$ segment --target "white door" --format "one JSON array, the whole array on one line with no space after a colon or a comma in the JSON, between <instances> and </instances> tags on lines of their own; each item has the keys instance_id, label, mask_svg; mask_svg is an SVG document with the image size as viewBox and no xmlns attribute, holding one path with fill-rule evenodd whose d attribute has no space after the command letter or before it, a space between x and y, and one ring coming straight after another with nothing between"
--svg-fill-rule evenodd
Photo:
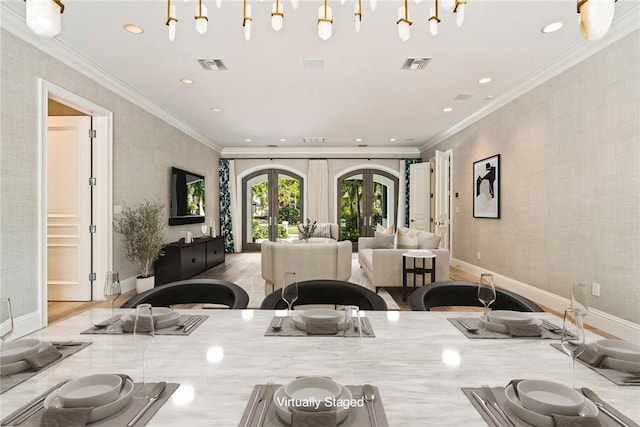
<instances>
[{"instance_id":1,"label":"white door","mask_svg":"<svg viewBox=\"0 0 640 427\"><path fill-rule=\"evenodd\" d=\"M91 123L89 116L72 117L48 117L47 150L47 273L48 300L65 301L89 301L91 297L91 283L89 276L91 269L91 236L89 228L91 224L91 189L89 183L91 172L91 152L89 132Z\"/></svg>"},{"instance_id":2,"label":"white door","mask_svg":"<svg viewBox=\"0 0 640 427\"><path fill-rule=\"evenodd\" d=\"M450 212L451 200L451 162L452 150L445 151L447 152L436 151L435 160L435 211L434 216L435 232L441 236L440 247L444 249L450 249L450 229L451 217Z\"/></svg>"},{"instance_id":3,"label":"white door","mask_svg":"<svg viewBox=\"0 0 640 427\"><path fill-rule=\"evenodd\" d=\"M428 231L430 222L430 162L416 163L410 165L409 215L409 227Z\"/></svg>"}]
</instances>

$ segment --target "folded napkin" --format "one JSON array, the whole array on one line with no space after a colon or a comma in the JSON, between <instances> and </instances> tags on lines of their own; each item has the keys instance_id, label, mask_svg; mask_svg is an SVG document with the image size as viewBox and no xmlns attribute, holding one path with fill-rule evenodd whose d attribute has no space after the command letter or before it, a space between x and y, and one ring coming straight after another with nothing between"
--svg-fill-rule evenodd
<instances>
[{"instance_id":1,"label":"folded napkin","mask_svg":"<svg viewBox=\"0 0 640 427\"><path fill-rule=\"evenodd\" d=\"M90 414L93 408L56 408L52 407L44 410L40 423L40 427L84 427L88 422Z\"/></svg>"},{"instance_id":2,"label":"folded napkin","mask_svg":"<svg viewBox=\"0 0 640 427\"><path fill-rule=\"evenodd\" d=\"M314 412L301 410L293 408L292 409L291 427L334 427L337 425L336 414L335 410L325 411L318 411Z\"/></svg>"},{"instance_id":3,"label":"folded napkin","mask_svg":"<svg viewBox=\"0 0 640 427\"><path fill-rule=\"evenodd\" d=\"M587 364L594 367L600 367L604 359L605 355L598 352L596 347L594 344L590 344L586 346L585 345L585 349L582 354L578 355L577 358Z\"/></svg>"},{"instance_id":4,"label":"folded napkin","mask_svg":"<svg viewBox=\"0 0 640 427\"><path fill-rule=\"evenodd\" d=\"M306 324L306 329L307 335L333 335L337 334L338 330L336 322L326 321L319 321L308 321Z\"/></svg>"},{"instance_id":5,"label":"folded napkin","mask_svg":"<svg viewBox=\"0 0 640 427\"><path fill-rule=\"evenodd\" d=\"M542 335L542 332L540 326L535 324L508 324L507 327L509 334L513 337L537 337Z\"/></svg>"},{"instance_id":6,"label":"folded napkin","mask_svg":"<svg viewBox=\"0 0 640 427\"><path fill-rule=\"evenodd\" d=\"M596 416L568 416L552 414L553 422L555 427L600 427L601 423Z\"/></svg>"},{"instance_id":7,"label":"folded napkin","mask_svg":"<svg viewBox=\"0 0 640 427\"><path fill-rule=\"evenodd\" d=\"M62 357L62 353L53 346L48 346L47 348L41 351L35 355L24 359L31 367L33 370L38 371L52 363Z\"/></svg>"},{"instance_id":8,"label":"folded napkin","mask_svg":"<svg viewBox=\"0 0 640 427\"><path fill-rule=\"evenodd\" d=\"M143 318L138 321L137 327L136 331L142 333L147 333L153 331L152 322L153 322L151 318ZM133 332L135 324L135 318L130 318L125 320L122 327L124 332L131 333Z\"/></svg>"}]
</instances>

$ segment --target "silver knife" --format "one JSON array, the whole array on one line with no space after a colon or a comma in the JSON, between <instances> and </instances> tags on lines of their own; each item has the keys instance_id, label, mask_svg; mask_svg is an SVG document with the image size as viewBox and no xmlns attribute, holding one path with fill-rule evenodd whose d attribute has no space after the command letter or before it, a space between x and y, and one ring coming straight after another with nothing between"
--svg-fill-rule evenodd
<instances>
[{"instance_id":1,"label":"silver knife","mask_svg":"<svg viewBox=\"0 0 640 427\"><path fill-rule=\"evenodd\" d=\"M494 408L495 408L499 415L506 421L508 425L512 427L517 427L515 425L498 404L497 400L494 394L492 389L486 385L482 386L484 397L489 404Z\"/></svg>"},{"instance_id":2,"label":"silver knife","mask_svg":"<svg viewBox=\"0 0 640 427\"><path fill-rule=\"evenodd\" d=\"M590 400L603 412L615 421L622 426L627 427L631 427L628 423L622 420L614 411L618 412L610 406L591 390L588 388L582 388L581 390L584 396Z\"/></svg>"},{"instance_id":3,"label":"silver knife","mask_svg":"<svg viewBox=\"0 0 640 427\"><path fill-rule=\"evenodd\" d=\"M183 332L184 333L186 333L198 324L200 320L200 318L196 317L194 321L188 325L184 327Z\"/></svg>"},{"instance_id":4,"label":"silver knife","mask_svg":"<svg viewBox=\"0 0 640 427\"><path fill-rule=\"evenodd\" d=\"M249 426L254 414L255 410L257 404L263 400L263 399L265 388L261 386L258 386L258 388L250 407L246 418L243 427L247 427Z\"/></svg>"},{"instance_id":5,"label":"silver knife","mask_svg":"<svg viewBox=\"0 0 640 427\"><path fill-rule=\"evenodd\" d=\"M47 396L71 380L67 379L57 384L44 392L40 395L33 401L25 407L19 409L1 421L0 425L4 426L9 424L13 421L26 414L27 413L31 413L32 410L42 404Z\"/></svg>"},{"instance_id":6,"label":"silver knife","mask_svg":"<svg viewBox=\"0 0 640 427\"><path fill-rule=\"evenodd\" d=\"M263 401L264 401L264 405L260 414L257 425L258 427L262 427L264 424L268 408L273 398L274 390L275 386L273 382L268 382L265 389Z\"/></svg>"},{"instance_id":7,"label":"silver knife","mask_svg":"<svg viewBox=\"0 0 640 427\"><path fill-rule=\"evenodd\" d=\"M481 406L484 410L487 415L489 416L496 426L501 427L502 427L503 424L495 417L489 408L486 401L481 397L474 391L470 391L472 395Z\"/></svg>"}]
</instances>

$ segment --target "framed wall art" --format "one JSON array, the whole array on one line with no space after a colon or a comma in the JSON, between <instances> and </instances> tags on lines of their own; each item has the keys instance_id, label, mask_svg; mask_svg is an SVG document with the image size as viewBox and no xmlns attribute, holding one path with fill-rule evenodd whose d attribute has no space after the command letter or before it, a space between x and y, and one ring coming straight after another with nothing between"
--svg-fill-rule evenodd
<instances>
[{"instance_id":1,"label":"framed wall art","mask_svg":"<svg viewBox=\"0 0 640 427\"><path fill-rule=\"evenodd\" d=\"M477 161L473 163L473 197L473 216L476 218L500 218L500 155L499 154Z\"/></svg>"}]
</instances>

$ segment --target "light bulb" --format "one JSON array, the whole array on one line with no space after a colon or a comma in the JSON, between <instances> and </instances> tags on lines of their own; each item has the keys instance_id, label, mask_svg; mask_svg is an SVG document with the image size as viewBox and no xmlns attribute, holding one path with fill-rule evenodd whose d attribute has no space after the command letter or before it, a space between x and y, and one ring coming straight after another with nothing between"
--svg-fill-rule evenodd
<instances>
[{"instance_id":1,"label":"light bulb","mask_svg":"<svg viewBox=\"0 0 640 427\"><path fill-rule=\"evenodd\" d=\"M615 11L614 0L588 0L580 6L580 29L584 38L590 40L596 40L602 38L609 30Z\"/></svg>"},{"instance_id":2,"label":"light bulb","mask_svg":"<svg viewBox=\"0 0 640 427\"><path fill-rule=\"evenodd\" d=\"M35 34L46 37L54 37L61 32L61 8L53 0L29 0L26 5L26 21L27 25Z\"/></svg>"},{"instance_id":3,"label":"light bulb","mask_svg":"<svg viewBox=\"0 0 640 427\"><path fill-rule=\"evenodd\" d=\"M318 34L320 38L326 41L332 36L332 23L328 20L332 20L332 9L327 6L323 5L319 7L318 14L319 19L318 24Z\"/></svg>"},{"instance_id":4,"label":"light bulb","mask_svg":"<svg viewBox=\"0 0 640 427\"><path fill-rule=\"evenodd\" d=\"M397 23L398 27L398 34L401 40L405 42L410 38L410 27L409 23L404 20L405 16L405 11L403 6L398 9L398 18L401 20Z\"/></svg>"},{"instance_id":5,"label":"light bulb","mask_svg":"<svg viewBox=\"0 0 640 427\"><path fill-rule=\"evenodd\" d=\"M359 32L361 28L361 13L358 0L356 0L355 4L354 5L354 18L355 32Z\"/></svg>"},{"instance_id":6,"label":"light bulb","mask_svg":"<svg viewBox=\"0 0 640 427\"><path fill-rule=\"evenodd\" d=\"M175 40L176 32L176 9L175 5L171 5L170 10L169 17L174 19L169 19L169 38L170 42Z\"/></svg>"},{"instance_id":7,"label":"light bulb","mask_svg":"<svg viewBox=\"0 0 640 427\"><path fill-rule=\"evenodd\" d=\"M458 5L456 15L456 23L458 27L461 27L463 23L464 19L465 4L463 3Z\"/></svg>"},{"instance_id":8,"label":"light bulb","mask_svg":"<svg viewBox=\"0 0 640 427\"><path fill-rule=\"evenodd\" d=\"M282 5L279 1L274 3L272 7L272 11L271 24L272 28L276 31L280 31L283 27L283 9Z\"/></svg>"},{"instance_id":9,"label":"light bulb","mask_svg":"<svg viewBox=\"0 0 640 427\"><path fill-rule=\"evenodd\" d=\"M434 6L430 6L430 13L431 17L429 20L429 30L431 34L431 35L436 36L438 31L438 22L435 16L435 10Z\"/></svg>"},{"instance_id":10,"label":"light bulb","mask_svg":"<svg viewBox=\"0 0 640 427\"><path fill-rule=\"evenodd\" d=\"M251 15L251 5L247 4L246 7L246 12L244 26L244 36L246 41L249 41L251 37L251 22L252 24Z\"/></svg>"},{"instance_id":11,"label":"light bulb","mask_svg":"<svg viewBox=\"0 0 640 427\"><path fill-rule=\"evenodd\" d=\"M203 35L202 34L206 33L208 26L208 20L206 19L207 13L207 9L205 5L201 5L201 15L200 12L200 8L198 8L198 12L199 12L197 16L202 16L197 18L196 19L196 30L199 34Z\"/></svg>"}]
</instances>

